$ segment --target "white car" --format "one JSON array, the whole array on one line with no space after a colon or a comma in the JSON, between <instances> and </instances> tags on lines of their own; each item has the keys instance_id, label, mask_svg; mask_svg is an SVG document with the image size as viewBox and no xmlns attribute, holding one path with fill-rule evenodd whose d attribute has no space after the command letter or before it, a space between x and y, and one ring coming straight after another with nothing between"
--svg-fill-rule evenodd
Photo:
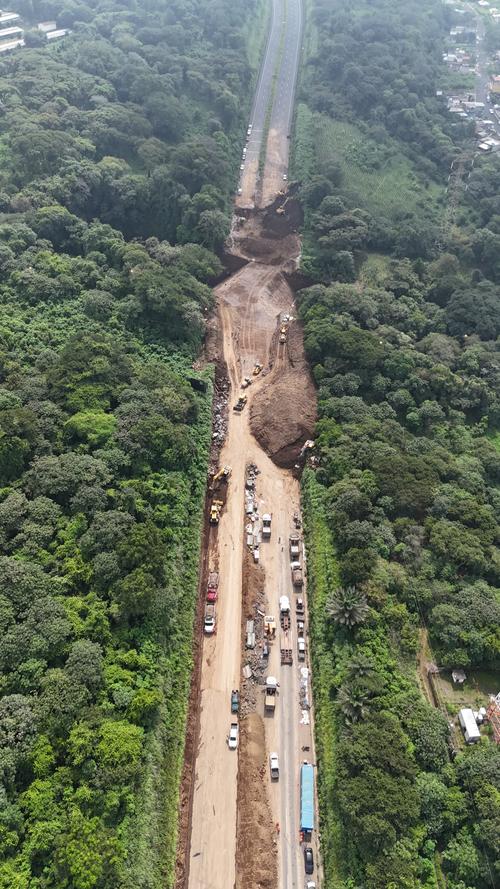
<instances>
[{"instance_id":1,"label":"white car","mask_svg":"<svg viewBox=\"0 0 500 889\"><path fill-rule=\"evenodd\" d=\"M240 195L242 194L242 189L240 186L237 190L237 194Z\"/></svg>"},{"instance_id":2,"label":"white car","mask_svg":"<svg viewBox=\"0 0 500 889\"><path fill-rule=\"evenodd\" d=\"M230 730L228 737L228 745L230 750L236 750L238 745L238 723L231 723Z\"/></svg>"},{"instance_id":3,"label":"white car","mask_svg":"<svg viewBox=\"0 0 500 889\"><path fill-rule=\"evenodd\" d=\"M244 164L241 164L240 167L240 171L243 171L244 169Z\"/></svg>"},{"instance_id":4,"label":"white car","mask_svg":"<svg viewBox=\"0 0 500 889\"><path fill-rule=\"evenodd\" d=\"M316 889L316 883L313 881L307 881L306 885L306 889Z\"/></svg>"},{"instance_id":5,"label":"white car","mask_svg":"<svg viewBox=\"0 0 500 889\"><path fill-rule=\"evenodd\" d=\"M283 181L287 181L287 174L283 174Z\"/></svg>"},{"instance_id":6,"label":"white car","mask_svg":"<svg viewBox=\"0 0 500 889\"><path fill-rule=\"evenodd\" d=\"M271 780L279 780L279 761L278 754L274 752L275 753L270 753L269 759Z\"/></svg>"}]
</instances>

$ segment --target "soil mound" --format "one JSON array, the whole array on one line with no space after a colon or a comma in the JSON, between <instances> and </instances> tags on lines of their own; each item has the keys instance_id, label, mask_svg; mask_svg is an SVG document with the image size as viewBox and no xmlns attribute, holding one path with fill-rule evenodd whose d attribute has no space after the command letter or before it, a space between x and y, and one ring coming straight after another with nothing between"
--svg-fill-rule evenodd
<instances>
[{"instance_id":1,"label":"soil mound","mask_svg":"<svg viewBox=\"0 0 500 889\"><path fill-rule=\"evenodd\" d=\"M316 408L316 391L304 353L302 331L300 324L296 321L290 325L284 355L278 357L271 371L266 377L266 384L261 387L252 400L250 415L250 425L252 433L261 446L276 464L284 468L292 468L295 464L305 441L313 437L317 415Z\"/></svg>"},{"instance_id":2,"label":"soil mound","mask_svg":"<svg viewBox=\"0 0 500 889\"><path fill-rule=\"evenodd\" d=\"M265 781L266 759L264 724L262 718L256 713L251 713L240 722L240 735L238 785L238 807L236 889L274 889L278 884L276 839L270 840L274 833L274 827L267 797Z\"/></svg>"}]
</instances>

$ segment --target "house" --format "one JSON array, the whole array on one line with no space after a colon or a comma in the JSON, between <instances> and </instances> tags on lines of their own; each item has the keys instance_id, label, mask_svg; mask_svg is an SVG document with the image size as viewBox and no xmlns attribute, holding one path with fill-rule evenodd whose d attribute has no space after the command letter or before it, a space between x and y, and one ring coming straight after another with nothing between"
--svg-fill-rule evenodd
<instances>
[{"instance_id":1,"label":"house","mask_svg":"<svg viewBox=\"0 0 500 889\"><path fill-rule=\"evenodd\" d=\"M7 27L12 27L21 20L19 14L12 12L0 12L0 29Z\"/></svg>"},{"instance_id":2,"label":"house","mask_svg":"<svg viewBox=\"0 0 500 889\"><path fill-rule=\"evenodd\" d=\"M475 743L481 739L479 728L474 717L472 709L468 708L464 708L459 711L459 721L463 731L465 740L467 744Z\"/></svg>"},{"instance_id":3,"label":"house","mask_svg":"<svg viewBox=\"0 0 500 889\"><path fill-rule=\"evenodd\" d=\"M49 42L50 41L61 38L72 32L67 29L57 29L46 32L46 37Z\"/></svg>"},{"instance_id":4,"label":"house","mask_svg":"<svg viewBox=\"0 0 500 889\"><path fill-rule=\"evenodd\" d=\"M490 81L489 89L491 96L496 96L500 95L500 75L493 75Z\"/></svg>"},{"instance_id":5,"label":"house","mask_svg":"<svg viewBox=\"0 0 500 889\"><path fill-rule=\"evenodd\" d=\"M16 41L22 39L24 33L22 28L16 26L12 27L0 29L0 44L8 43Z\"/></svg>"},{"instance_id":6,"label":"house","mask_svg":"<svg viewBox=\"0 0 500 889\"><path fill-rule=\"evenodd\" d=\"M57 30L57 25L56 21L47 21L38 23L37 27L40 32L46 33Z\"/></svg>"}]
</instances>

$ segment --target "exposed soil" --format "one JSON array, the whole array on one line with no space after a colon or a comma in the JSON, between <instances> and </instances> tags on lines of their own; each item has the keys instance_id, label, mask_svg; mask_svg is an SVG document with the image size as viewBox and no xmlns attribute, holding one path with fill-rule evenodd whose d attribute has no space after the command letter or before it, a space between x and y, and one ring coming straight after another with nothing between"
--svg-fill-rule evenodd
<instances>
[{"instance_id":1,"label":"exposed soil","mask_svg":"<svg viewBox=\"0 0 500 889\"><path fill-rule=\"evenodd\" d=\"M316 419L316 399L314 386L304 352L301 326L295 321L288 328L287 341L284 345L276 344L276 357L272 369L266 378L267 385L259 390L252 402L250 416L251 431L262 447L278 466L290 469L297 463L301 449L306 440L313 437Z\"/></svg>"},{"instance_id":2,"label":"exposed soil","mask_svg":"<svg viewBox=\"0 0 500 889\"><path fill-rule=\"evenodd\" d=\"M236 889L275 889L278 884L277 851L277 840L269 838L274 836L275 828L265 790L266 752L264 724L261 716L254 711L240 721L240 742L238 795L237 802L238 814L236 860Z\"/></svg>"}]
</instances>

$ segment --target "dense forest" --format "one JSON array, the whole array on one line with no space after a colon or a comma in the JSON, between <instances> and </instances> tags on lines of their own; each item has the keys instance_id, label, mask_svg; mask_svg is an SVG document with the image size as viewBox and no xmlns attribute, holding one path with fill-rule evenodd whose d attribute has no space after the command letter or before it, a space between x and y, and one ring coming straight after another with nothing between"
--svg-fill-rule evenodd
<instances>
[{"instance_id":1,"label":"dense forest","mask_svg":"<svg viewBox=\"0 0 500 889\"><path fill-rule=\"evenodd\" d=\"M0 376L0 888L5 889L150 889L171 884L176 835L177 799L191 661L191 635L196 594L200 525L210 437L211 378L193 372L212 298L209 284L222 270L212 249L222 242L228 227L233 150L250 97L251 75L244 24L257 5L236 0L149 2L27 0L15 7L27 24L50 18L73 32L57 45L39 46L40 35L27 29L26 47L0 59Z\"/></svg>"},{"instance_id":2,"label":"dense forest","mask_svg":"<svg viewBox=\"0 0 500 889\"><path fill-rule=\"evenodd\" d=\"M443 668L462 667L470 677L481 671L498 691L500 652L500 366L498 348L500 329L500 163L497 157L477 160L456 216L450 225L445 187L451 161L461 153L470 135L467 125L453 125L436 91L443 72L441 53L452 12L435 0L314 0L306 36L306 56L298 101L293 166L305 215L303 268L314 283L298 295L306 347L318 387L320 417L316 434L320 469L306 472L303 483L309 558L322 841L327 886L331 889L492 889L500 884L500 752L484 729L481 744L465 749L458 729L448 726L458 709L431 706L423 695L427 659Z\"/></svg>"}]
</instances>

